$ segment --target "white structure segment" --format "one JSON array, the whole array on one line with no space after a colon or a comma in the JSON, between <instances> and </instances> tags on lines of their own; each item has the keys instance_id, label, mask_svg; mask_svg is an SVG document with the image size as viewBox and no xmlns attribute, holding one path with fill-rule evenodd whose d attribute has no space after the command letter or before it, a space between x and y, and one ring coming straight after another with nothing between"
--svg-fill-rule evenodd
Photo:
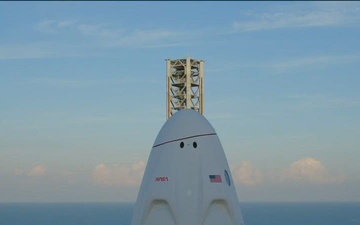
<instances>
[{"instance_id":1,"label":"white structure segment","mask_svg":"<svg viewBox=\"0 0 360 225\"><path fill-rule=\"evenodd\" d=\"M243 221L236 192L226 157L217 134L209 122L198 111L185 109L176 113L164 124L157 137L151 152L139 192L133 216L132 225L243 225Z\"/></svg>"}]
</instances>

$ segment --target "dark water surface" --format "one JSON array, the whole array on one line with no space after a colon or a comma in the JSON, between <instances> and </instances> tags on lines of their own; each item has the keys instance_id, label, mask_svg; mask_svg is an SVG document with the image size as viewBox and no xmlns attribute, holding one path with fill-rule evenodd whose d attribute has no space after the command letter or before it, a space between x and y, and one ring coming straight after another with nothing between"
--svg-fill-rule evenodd
<instances>
[{"instance_id":1,"label":"dark water surface","mask_svg":"<svg viewBox=\"0 0 360 225\"><path fill-rule=\"evenodd\" d=\"M0 225L131 225L132 212L134 205L133 203L0 203ZM246 225L360 225L360 203L240 203Z\"/></svg>"}]
</instances>

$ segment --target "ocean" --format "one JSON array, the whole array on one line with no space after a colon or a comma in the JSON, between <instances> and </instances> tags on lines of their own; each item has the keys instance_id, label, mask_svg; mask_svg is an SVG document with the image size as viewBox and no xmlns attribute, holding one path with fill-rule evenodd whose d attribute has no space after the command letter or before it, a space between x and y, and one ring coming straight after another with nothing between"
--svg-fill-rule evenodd
<instances>
[{"instance_id":1,"label":"ocean","mask_svg":"<svg viewBox=\"0 0 360 225\"><path fill-rule=\"evenodd\" d=\"M130 225L134 203L0 203L0 225ZM360 203L240 203L244 219L246 225L360 225Z\"/></svg>"}]
</instances>

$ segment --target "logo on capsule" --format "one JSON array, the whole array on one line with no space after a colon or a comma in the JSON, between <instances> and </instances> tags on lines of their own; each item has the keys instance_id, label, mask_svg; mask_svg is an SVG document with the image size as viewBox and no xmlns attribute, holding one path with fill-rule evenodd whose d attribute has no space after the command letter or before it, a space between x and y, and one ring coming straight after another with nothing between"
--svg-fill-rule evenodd
<instances>
[{"instance_id":1,"label":"logo on capsule","mask_svg":"<svg viewBox=\"0 0 360 225\"><path fill-rule=\"evenodd\" d=\"M156 177L155 180L157 182L167 182L168 181L168 177Z\"/></svg>"}]
</instances>

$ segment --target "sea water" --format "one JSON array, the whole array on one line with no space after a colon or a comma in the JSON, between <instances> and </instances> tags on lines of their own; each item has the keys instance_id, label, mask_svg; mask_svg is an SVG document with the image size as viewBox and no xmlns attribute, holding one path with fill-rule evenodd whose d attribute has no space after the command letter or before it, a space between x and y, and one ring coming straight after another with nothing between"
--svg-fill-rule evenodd
<instances>
[{"instance_id":1,"label":"sea water","mask_svg":"<svg viewBox=\"0 0 360 225\"><path fill-rule=\"evenodd\" d=\"M134 203L0 203L0 225L130 225ZM244 219L246 225L360 225L360 203L240 203Z\"/></svg>"}]
</instances>

